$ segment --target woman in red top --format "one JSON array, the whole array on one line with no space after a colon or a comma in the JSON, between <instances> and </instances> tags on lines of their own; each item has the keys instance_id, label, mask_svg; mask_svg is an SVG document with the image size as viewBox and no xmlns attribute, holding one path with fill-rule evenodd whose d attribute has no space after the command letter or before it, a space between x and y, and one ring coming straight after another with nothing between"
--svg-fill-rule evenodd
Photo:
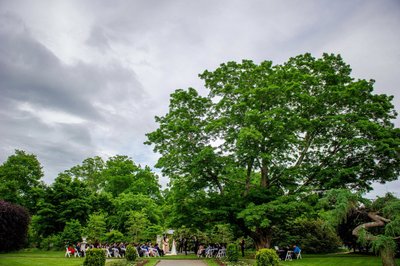
<instances>
[{"instance_id":1,"label":"woman in red top","mask_svg":"<svg viewBox=\"0 0 400 266\"><path fill-rule=\"evenodd\" d=\"M68 246L68 251L73 255L75 253L75 249L71 246Z\"/></svg>"}]
</instances>

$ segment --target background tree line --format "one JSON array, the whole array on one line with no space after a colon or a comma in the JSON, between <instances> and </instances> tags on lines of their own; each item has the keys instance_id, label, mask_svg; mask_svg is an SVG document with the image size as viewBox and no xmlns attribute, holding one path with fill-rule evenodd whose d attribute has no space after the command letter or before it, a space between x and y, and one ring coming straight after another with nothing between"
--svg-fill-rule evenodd
<instances>
[{"instance_id":1,"label":"background tree line","mask_svg":"<svg viewBox=\"0 0 400 266\"><path fill-rule=\"evenodd\" d=\"M91 242L109 242L124 241L135 242L147 240L154 240L157 234L161 234L165 230L162 223L164 201L158 183L158 176L151 171L149 167L143 167L135 164L129 157L119 155L112 157L105 161L99 157L85 159L81 164L59 174L52 184L47 185L42 181L43 173L40 163L34 155L17 149L0 167L0 198L8 202L15 203L27 208L31 216L31 221L29 231L29 245L45 248L63 248L66 242L75 243L82 240L82 236L87 236Z\"/></svg>"}]
</instances>

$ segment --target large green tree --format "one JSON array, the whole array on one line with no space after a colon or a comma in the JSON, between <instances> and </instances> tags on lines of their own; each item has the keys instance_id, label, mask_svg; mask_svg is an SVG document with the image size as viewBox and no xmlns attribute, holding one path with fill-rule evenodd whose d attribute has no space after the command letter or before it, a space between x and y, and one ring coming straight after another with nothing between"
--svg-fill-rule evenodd
<instances>
[{"instance_id":1,"label":"large green tree","mask_svg":"<svg viewBox=\"0 0 400 266\"><path fill-rule=\"evenodd\" d=\"M106 218L104 214L100 213L94 213L89 216L87 226L84 230L84 234L87 234L88 239L94 243L101 243L104 238L105 238L107 229L106 226Z\"/></svg>"},{"instance_id":2,"label":"large green tree","mask_svg":"<svg viewBox=\"0 0 400 266\"><path fill-rule=\"evenodd\" d=\"M127 223L132 216L132 212L140 214L141 217L146 217L146 221L148 221L147 226L160 224L162 216L161 209L157 202L153 199L147 195L141 194L135 194L131 192L127 193L122 193L117 197L112 200L113 211L110 214L108 218L109 226L111 228L117 229L124 233L128 233L130 231L129 227L131 227Z\"/></svg>"},{"instance_id":3,"label":"large green tree","mask_svg":"<svg viewBox=\"0 0 400 266\"><path fill-rule=\"evenodd\" d=\"M171 192L174 196L175 210L184 207L187 201L199 205L203 220L226 220L236 225L253 238L257 247L270 246L274 230L284 221L291 221L302 212L306 212L310 208L301 200L313 191L323 192L333 188L349 188L355 190L370 190L373 182L385 182L397 179L400 168L399 150L400 144L400 131L391 122L397 115L391 102L392 97L373 93L374 80L356 80L351 77L351 69L339 55L325 54L319 59L307 54L295 56L282 65L273 65L270 60L257 64L246 59L240 63L230 62L221 65L215 71L206 71L199 76L204 80L208 95L202 96L193 88L175 91L171 96L169 110L165 116L157 117L158 129L148 134L147 144L154 144L154 150L161 155L157 165L171 180ZM200 219L193 208L188 208L188 213L179 214L187 222Z\"/></svg>"},{"instance_id":4,"label":"large green tree","mask_svg":"<svg viewBox=\"0 0 400 266\"><path fill-rule=\"evenodd\" d=\"M36 211L36 205L39 199L42 197L44 185L41 179L43 176L42 166L35 155L26 153L25 151L19 150L15 150L15 154L9 156L5 162L0 167L0 199L21 205L29 209L32 214Z\"/></svg>"},{"instance_id":5,"label":"large green tree","mask_svg":"<svg viewBox=\"0 0 400 266\"><path fill-rule=\"evenodd\" d=\"M52 185L46 188L44 197L38 202L38 211L34 217L32 226L38 236L45 237L57 233L62 232L66 223L74 219L78 220L81 224L85 224L95 205L91 203L95 201L90 195L90 191L85 184L85 183L76 178L72 178L68 175L61 172Z\"/></svg>"},{"instance_id":6,"label":"large green tree","mask_svg":"<svg viewBox=\"0 0 400 266\"><path fill-rule=\"evenodd\" d=\"M93 192L99 192L103 189L105 180L104 179L102 173L105 167L105 163L101 157L96 156L94 157L85 159L81 165L77 165L66 171L65 172L69 175L77 178L85 182L90 190Z\"/></svg>"},{"instance_id":7,"label":"large green tree","mask_svg":"<svg viewBox=\"0 0 400 266\"><path fill-rule=\"evenodd\" d=\"M154 174L148 166L142 167L134 163L132 159L127 156L121 155L118 155L111 157L106 161L99 157L87 158L80 165L76 165L63 173L69 176L81 180L93 193L110 192L114 198L115 197L124 192L131 192L135 194L143 194L155 199L160 199L161 195L159 191L160 187L158 183L158 176Z\"/></svg>"}]
</instances>

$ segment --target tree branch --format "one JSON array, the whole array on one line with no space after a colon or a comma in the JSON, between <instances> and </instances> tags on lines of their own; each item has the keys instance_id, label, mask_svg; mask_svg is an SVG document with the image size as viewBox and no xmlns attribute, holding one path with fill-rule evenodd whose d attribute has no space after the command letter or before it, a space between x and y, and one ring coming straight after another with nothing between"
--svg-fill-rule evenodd
<instances>
[{"instance_id":1,"label":"tree branch","mask_svg":"<svg viewBox=\"0 0 400 266\"><path fill-rule=\"evenodd\" d=\"M315 135L315 134L307 132L305 138L305 145L303 149L300 154L300 155L295 164L293 167L297 167L302 163L309 148L310 147Z\"/></svg>"},{"instance_id":2,"label":"tree branch","mask_svg":"<svg viewBox=\"0 0 400 266\"><path fill-rule=\"evenodd\" d=\"M364 229L366 230L369 228L377 227L381 227L385 226L385 223L390 222L390 220L380 216L375 212L368 212L368 217L369 217L374 221L362 224L353 229L352 234L355 236L359 237L360 233L360 230ZM375 240L377 237L371 234L368 234L366 238L368 238L365 240Z\"/></svg>"},{"instance_id":3,"label":"tree branch","mask_svg":"<svg viewBox=\"0 0 400 266\"><path fill-rule=\"evenodd\" d=\"M248 193L250 189L251 173L253 167L254 159L252 159L248 162L247 169L246 179L245 186L245 190L244 195L246 196Z\"/></svg>"},{"instance_id":4,"label":"tree branch","mask_svg":"<svg viewBox=\"0 0 400 266\"><path fill-rule=\"evenodd\" d=\"M298 187L294 192L296 193L302 189L305 186L309 185L309 184L313 179L315 176L315 174L313 174L313 175L306 179L303 184ZM331 147L333 147L333 150L331 151L329 151L330 157L324 158L327 159L334 155L339 151L341 147L340 147L339 143L337 143ZM321 161L317 168L319 168L323 167L325 163L324 161ZM329 148L328 150L330 150Z\"/></svg>"}]
</instances>

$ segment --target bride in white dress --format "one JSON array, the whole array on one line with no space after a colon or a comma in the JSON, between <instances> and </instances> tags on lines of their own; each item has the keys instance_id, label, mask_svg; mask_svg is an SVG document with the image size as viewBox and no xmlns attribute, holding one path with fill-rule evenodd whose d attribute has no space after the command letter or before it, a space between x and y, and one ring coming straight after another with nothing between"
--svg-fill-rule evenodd
<instances>
[{"instance_id":1,"label":"bride in white dress","mask_svg":"<svg viewBox=\"0 0 400 266\"><path fill-rule=\"evenodd\" d=\"M174 238L173 241L171 251L171 255L177 255L176 246Z\"/></svg>"}]
</instances>

